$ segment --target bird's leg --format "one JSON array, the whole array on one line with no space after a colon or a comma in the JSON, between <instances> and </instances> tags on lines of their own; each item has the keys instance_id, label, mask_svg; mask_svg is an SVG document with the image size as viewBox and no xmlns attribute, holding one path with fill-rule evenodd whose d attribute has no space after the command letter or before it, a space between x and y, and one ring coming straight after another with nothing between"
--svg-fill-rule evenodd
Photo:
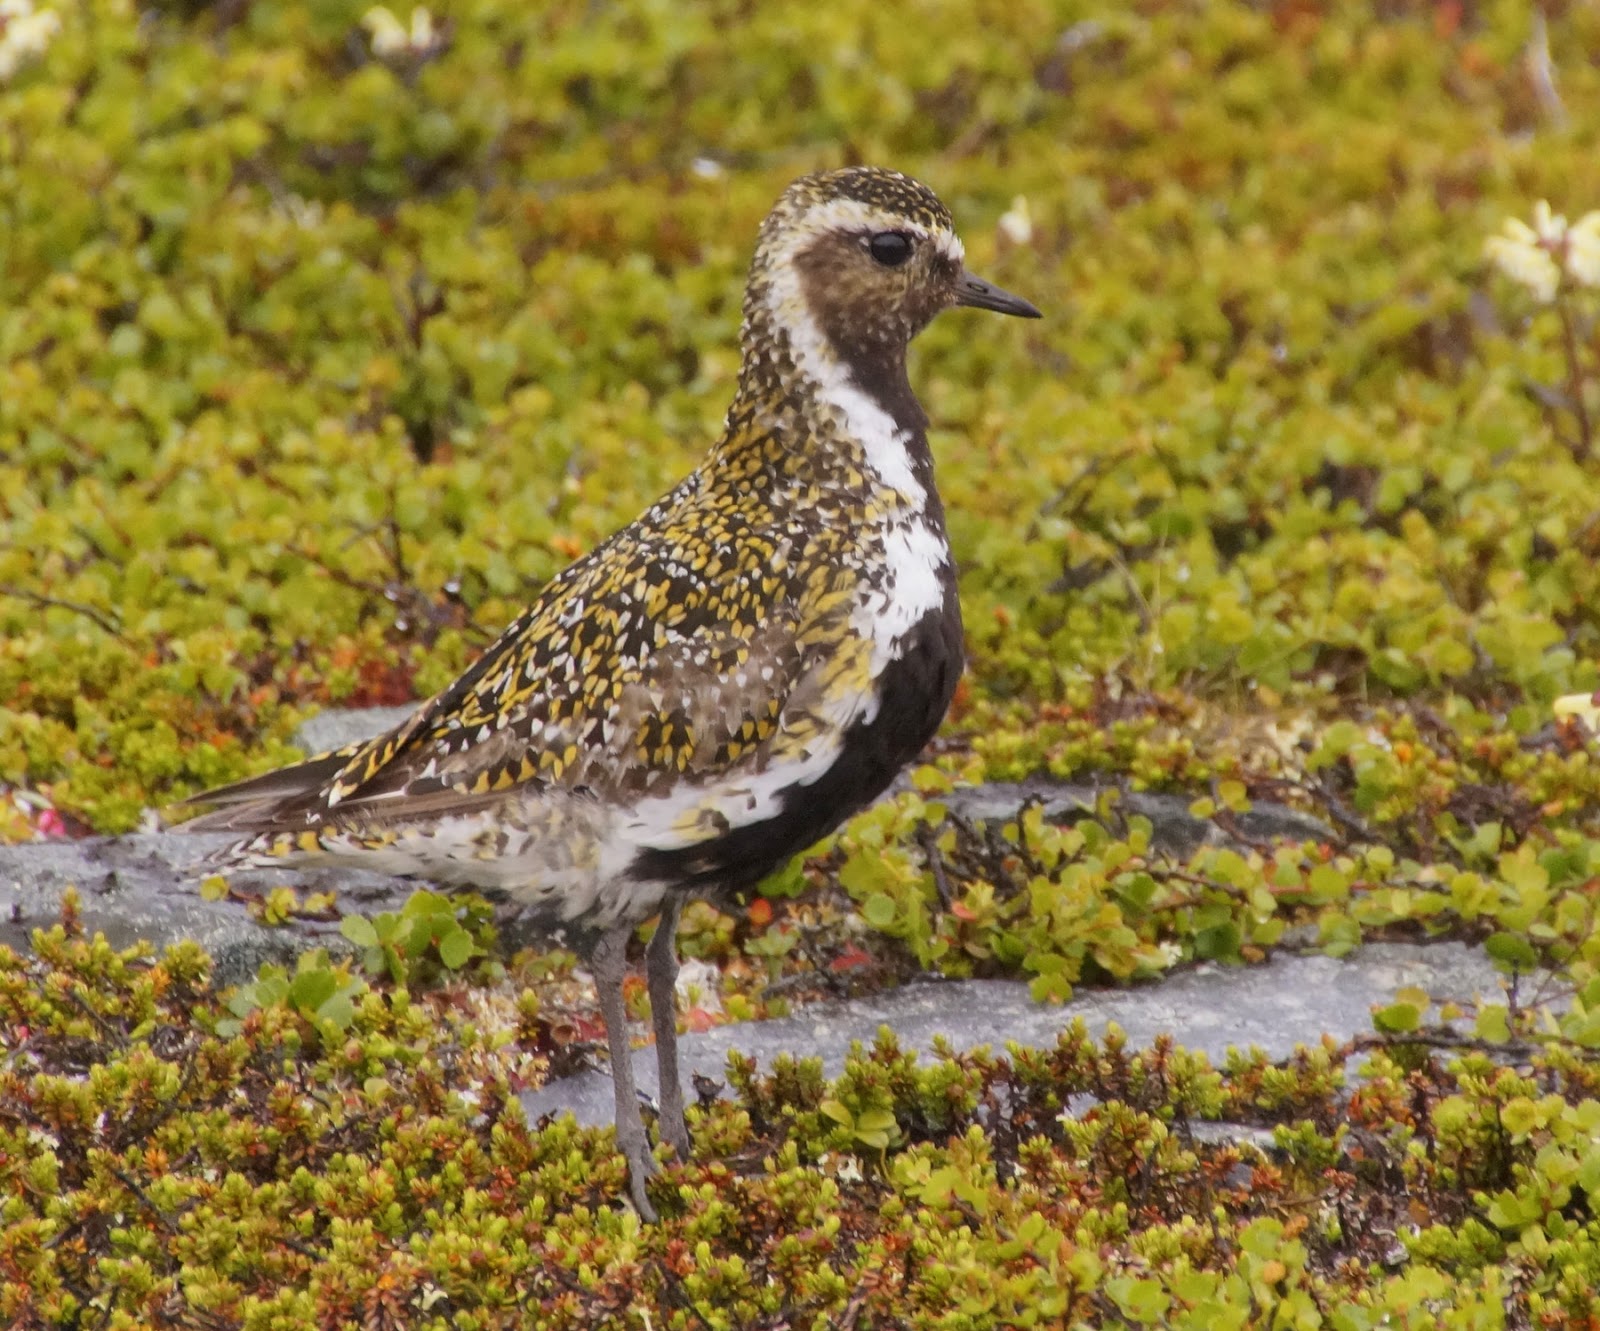
<instances>
[{"instance_id":1,"label":"bird's leg","mask_svg":"<svg viewBox=\"0 0 1600 1331\"><path fill-rule=\"evenodd\" d=\"M678 1059L675 1002L679 964L676 946L676 935L683 904L681 897L670 896L663 906L657 928L648 945L646 955L646 972L659 1073L659 1130L662 1139L673 1147L680 1161L689 1160L690 1141L685 1119L683 1096Z\"/></svg>"},{"instance_id":2,"label":"bird's leg","mask_svg":"<svg viewBox=\"0 0 1600 1331\"><path fill-rule=\"evenodd\" d=\"M594 947L590 962L607 1031L615 1094L615 1128L618 1149L627 1161L631 1196L641 1216L650 1222L658 1217L645 1192L645 1180L657 1171L640 1112L631 1059L631 1052L623 995L627 945L633 931L631 925L619 924L608 930Z\"/></svg>"}]
</instances>

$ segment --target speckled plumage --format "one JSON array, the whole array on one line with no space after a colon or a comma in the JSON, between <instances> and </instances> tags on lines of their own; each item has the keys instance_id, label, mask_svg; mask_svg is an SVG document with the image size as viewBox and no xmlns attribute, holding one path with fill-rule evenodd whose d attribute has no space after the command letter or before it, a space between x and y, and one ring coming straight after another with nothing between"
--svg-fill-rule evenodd
<instances>
[{"instance_id":1,"label":"speckled plumage","mask_svg":"<svg viewBox=\"0 0 1600 1331\"><path fill-rule=\"evenodd\" d=\"M723 436L699 467L635 521L564 571L456 683L387 735L200 798L222 806L193 825L245 833L233 858L253 864L335 859L508 893L536 918L578 937L615 937L686 894L748 886L877 795L938 727L961 668L959 607L922 414L905 377L906 344L938 311L960 302L1029 315L1031 307L966 276L948 211L926 187L894 172L858 167L796 181L763 224L745 298L740 381ZM911 238L912 258L892 267L873 258L870 240L888 230Z\"/></svg>"}]
</instances>

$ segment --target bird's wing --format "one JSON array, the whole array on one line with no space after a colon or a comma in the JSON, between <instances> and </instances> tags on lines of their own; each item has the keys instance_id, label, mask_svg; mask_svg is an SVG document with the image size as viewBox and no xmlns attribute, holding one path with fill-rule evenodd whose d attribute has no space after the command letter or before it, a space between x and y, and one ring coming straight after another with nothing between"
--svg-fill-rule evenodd
<instances>
[{"instance_id":1,"label":"bird's wing","mask_svg":"<svg viewBox=\"0 0 1600 1331\"><path fill-rule=\"evenodd\" d=\"M194 798L221 807L186 826L195 830L285 834L340 825L391 826L480 809L516 792L556 787L627 803L739 768L759 768L799 756L848 725L869 695L868 648L847 632L855 585L849 572L792 561L793 551L758 540L726 545L728 566L696 569L682 564L678 544L645 531L626 530L557 578L458 680L398 727L369 741Z\"/></svg>"}]
</instances>

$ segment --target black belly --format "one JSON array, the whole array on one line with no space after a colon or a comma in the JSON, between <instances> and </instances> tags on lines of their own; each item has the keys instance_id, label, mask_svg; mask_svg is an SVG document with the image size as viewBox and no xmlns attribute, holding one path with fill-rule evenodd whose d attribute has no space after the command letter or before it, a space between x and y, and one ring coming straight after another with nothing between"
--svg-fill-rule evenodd
<instances>
[{"instance_id":1,"label":"black belly","mask_svg":"<svg viewBox=\"0 0 1600 1331\"><path fill-rule=\"evenodd\" d=\"M630 869L638 878L669 882L680 890L711 894L743 891L755 884L875 800L936 733L952 698L964 664L960 616L952 586L942 608L925 616L905 637L903 652L887 666L879 682L879 706L871 722L855 724L845 735L838 759L818 780L791 788L780 796L780 812L771 819L743 826L720 838L680 850L641 852Z\"/></svg>"}]
</instances>

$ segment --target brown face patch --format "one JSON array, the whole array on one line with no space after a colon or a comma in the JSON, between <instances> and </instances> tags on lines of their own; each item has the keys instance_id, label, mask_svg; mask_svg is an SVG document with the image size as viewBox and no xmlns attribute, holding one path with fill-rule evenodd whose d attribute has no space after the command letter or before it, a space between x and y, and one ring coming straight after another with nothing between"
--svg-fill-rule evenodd
<instances>
[{"instance_id":1,"label":"brown face patch","mask_svg":"<svg viewBox=\"0 0 1600 1331\"><path fill-rule=\"evenodd\" d=\"M961 269L929 242L912 234L913 249L909 259L893 268L874 260L869 250L870 232L840 231L820 236L795 257L805 301L819 328L841 360L861 371L903 365L906 344L938 313L953 303L954 285Z\"/></svg>"}]
</instances>

